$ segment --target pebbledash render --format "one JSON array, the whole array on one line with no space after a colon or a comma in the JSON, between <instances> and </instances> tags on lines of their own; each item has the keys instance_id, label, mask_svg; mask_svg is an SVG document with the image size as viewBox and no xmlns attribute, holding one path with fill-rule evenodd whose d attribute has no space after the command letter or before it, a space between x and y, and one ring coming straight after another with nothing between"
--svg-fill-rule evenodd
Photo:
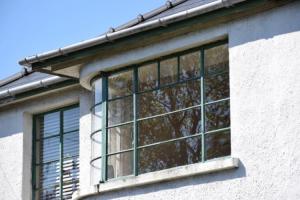
<instances>
[{"instance_id":1,"label":"pebbledash render","mask_svg":"<svg viewBox=\"0 0 300 200\"><path fill-rule=\"evenodd\" d=\"M0 82L0 200L72 199L102 200L107 199L182 199L197 200L234 199L295 200L300 199L300 12L300 2L289 0L178 0L168 2L159 8L116 28L110 28L108 32L98 37L72 45L25 58L19 62L23 67L23 71Z\"/></svg>"}]
</instances>

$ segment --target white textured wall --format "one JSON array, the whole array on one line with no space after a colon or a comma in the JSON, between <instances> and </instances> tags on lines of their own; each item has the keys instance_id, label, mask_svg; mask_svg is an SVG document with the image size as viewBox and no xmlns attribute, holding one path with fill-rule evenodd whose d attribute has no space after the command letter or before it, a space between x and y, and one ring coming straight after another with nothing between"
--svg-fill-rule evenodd
<instances>
[{"instance_id":1,"label":"white textured wall","mask_svg":"<svg viewBox=\"0 0 300 200\"><path fill-rule=\"evenodd\" d=\"M11 105L5 108L0 108L0 200L31 200L31 154L32 148L31 144L32 134L32 114L40 113L61 107L66 105L70 105L79 102L79 89L74 87L69 89L66 91L61 91L26 101L20 104Z\"/></svg>"},{"instance_id":2,"label":"white textured wall","mask_svg":"<svg viewBox=\"0 0 300 200\"><path fill-rule=\"evenodd\" d=\"M168 53L172 49L180 49L198 45L214 38L222 37L227 33L229 38L230 54L231 117L232 131L232 155L241 159L241 166L236 170L226 171L207 175L188 178L170 182L123 190L104 194L89 199L124 199L138 200L195 199L199 200L234 199L284 199L293 200L300 199L300 105L300 20L300 2L293 4L234 22L193 33L158 44L111 58L107 58L103 63L96 63L101 67L120 64L119 60L125 62L136 60L142 60L162 52ZM80 101L80 111L81 115L80 124L80 186L83 194L94 189L90 185L90 142L89 138L90 130L90 93L73 89L66 92L53 94L48 96L5 108L0 108L0 200L26 200L30 198L31 130L31 121L32 113L42 112ZM88 69L96 69L95 64Z\"/></svg>"},{"instance_id":3,"label":"white textured wall","mask_svg":"<svg viewBox=\"0 0 300 200\"><path fill-rule=\"evenodd\" d=\"M184 39L177 39L183 43L173 44L178 47L183 46L193 38L195 43L201 42L210 32L212 36L227 33L229 38L231 102L232 146L232 156L240 158L241 164L239 169L201 176L183 179L171 182L151 185L102 194L88 199L153 200L179 199L200 200L214 200L218 199L227 200L239 199L260 200L275 200L279 199L296 200L300 199L300 19L300 2L292 4L257 15L199 32L191 34ZM145 56L148 48L144 48ZM107 59L105 63L111 62Z\"/></svg>"}]
</instances>

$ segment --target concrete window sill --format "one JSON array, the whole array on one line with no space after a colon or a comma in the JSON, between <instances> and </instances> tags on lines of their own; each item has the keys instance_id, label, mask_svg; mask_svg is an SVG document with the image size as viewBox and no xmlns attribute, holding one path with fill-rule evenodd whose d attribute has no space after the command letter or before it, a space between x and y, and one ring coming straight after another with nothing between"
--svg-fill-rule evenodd
<instances>
[{"instance_id":1,"label":"concrete window sill","mask_svg":"<svg viewBox=\"0 0 300 200\"><path fill-rule=\"evenodd\" d=\"M140 176L127 177L123 179L118 179L109 181L100 185L98 192L84 195L79 195L72 199L80 199L89 196L91 196L103 193L122 189L127 188L140 186L150 184L167 181L178 179L186 177L204 174L226 170L230 169L237 168L239 163L239 158L226 157L224 158L208 161L204 163L199 163L178 167L168 169L139 175Z\"/></svg>"}]
</instances>

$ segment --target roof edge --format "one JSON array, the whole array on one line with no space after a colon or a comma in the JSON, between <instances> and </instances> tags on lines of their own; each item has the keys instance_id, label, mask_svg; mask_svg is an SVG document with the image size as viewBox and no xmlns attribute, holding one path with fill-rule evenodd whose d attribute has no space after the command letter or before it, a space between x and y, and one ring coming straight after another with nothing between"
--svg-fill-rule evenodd
<instances>
[{"instance_id":1,"label":"roof edge","mask_svg":"<svg viewBox=\"0 0 300 200\"><path fill-rule=\"evenodd\" d=\"M39 62L43 62L51 58L64 55L88 48L94 46L102 44L109 42L135 34L170 24L176 22L181 21L193 17L220 9L225 7L229 7L242 2L246 1L248 0L216 0L216 1L206 4L187 10L171 15L137 25L132 27L127 28L114 32L105 34L101 36L70 45L65 47L43 53L33 56L24 58L23 60L19 61L19 64L30 67L35 63Z\"/></svg>"}]
</instances>

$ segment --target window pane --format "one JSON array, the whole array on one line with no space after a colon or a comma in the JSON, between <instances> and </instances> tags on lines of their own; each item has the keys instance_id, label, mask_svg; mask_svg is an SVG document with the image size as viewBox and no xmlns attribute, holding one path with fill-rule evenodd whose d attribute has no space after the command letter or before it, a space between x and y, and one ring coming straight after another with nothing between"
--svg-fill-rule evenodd
<instances>
[{"instance_id":1,"label":"window pane","mask_svg":"<svg viewBox=\"0 0 300 200\"><path fill-rule=\"evenodd\" d=\"M97 132L93 135L91 139L92 143L92 159L102 156L102 132L100 131L98 132Z\"/></svg>"},{"instance_id":2,"label":"window pane","mask_svg":"<svg viewBox=\"0 0 300 200\"><path fill-rule=\"evenodd\" d=\"M198 51L199 52L195 52L180 56L180 78L181 80L188 79L201 76L200 75L200 52Z\"/></svg>"},{"instance_id":3,"label":"window pane","mask_svg":"<svg viewBox=\"0 0 300 200\"><path fill-rule=\"evenodd\" d=\"M126 122L133 120L133 99L131 95L130 97L126 97L124 98L111 101L108 102L108 124L109 126L121 123Z\"/></svg>"},{"instance_id":4,"label":"window pane","mask_svg":"<svg viewBox=\"0 0 300 200\"><path fill-rule=\"evenodd\" d=\"M211 159L220 157L227 156L231 154L231 149L230 144L231 146L230 139L230 131L223 131L225 132L214 133L205 135L205 143L206 155L206 159Z\"/></svg>"},{"instance_id":5,"label":"window pane","mask_svg":"<svg viewBox=\"0 0 300 200\"><path fill-rule=\"evenodd\" d=\"M229 97L229 72L228 49L228 45L224 45L216 47L206 50L205 51L205 90L206 102L208 102L225 98Z\"/></svg>"},{"instance_id":6,"label":"window pane","mask_svg":"<svg viewBox=\"0 0 300 200\"><path fill-rule=\"evenodd\" d=\"M57 197L59 197L59 181L60 183L59 174L59 166L60 168L59 162L52 162L54 163L46 164L41 166L40 180L40 184L39 185L41 186L40 191L40 199L54 199Z\"/></svg>"},{"instance_id":7,"label":"window pane","mask_svg":"<svg viewBox=\"0 0 300 200\"><path fill-rule=\"evenodd\" d=\"M130 71L122 72L108 77L108 86L109 99L118 97L125 96L131 94L132 94L133 88L133 74L132 70L128 70Z\"/></svg>"},{"instance_id":8,"label":"window pane","mask_svg":"<svg viewBox=\"0 0 300 200\"><path fill-rule=\"evenodd\" d=\"M158 79L158 70L157 63L152 63L138 68L139 87L139 91L142 91L152 89L157 87Z\"/></svg>"},{"instance_id":9,"label":"window pane","mask_svg":"<svg viewBox=\"0 0 300 200\"><path fill-rule=\"evenodd\" d=\"M63 129L64 133L67 132L73 131L75 130L79 130L79 108L74 108L63 112Z\"/></svg>"},{"instance_id":10,"label":"window pane","mask_svg":"<svg viewBox=\"0 0 300 200\"><path fill-rule=\"evenodd\" d=\"M161 61L160 64L160 84L163 85L164 85L176 82L177 81L178 65L177 57L176 57L174 58L173 58Z\"/></svg>"},{"instance_id":11,"label":"window pane","mask_svg":"<svg viewBox=\"0 0 300 200\"><path fill-rule=\"evenodd\" d=\"M221 99L228 98L229 96L229 76L228 72L224 72L226 73L211 76L209 77L205 77L205 92L206 102L209 102Z\"/></svg>"},{"instance_id":12,"label":"window pane","mask_svg":"<svg viewBox=\"0 0 300 200\"><path fill-rule=\"evenodd\" d=\"M131 151L129 152L127 152L114 155L108 156L108 164L107 169L108 179L116 178L118 177L125 176L133 174L133 152Z\"/></svg>"},{"instance_id":13,"label":"window pane","mask_svg":"<svg viewBox=\"0 0 300 200\"><path fill-rule=\"evenodd\" d=\"M78 158L73 158L65 159L63 162L63 195L64 199L72 199L72 195L79 187L79 158L77 157Z\"/></svg>"},{"instance_id":14,"label":"window pane","mask_svg":"<svg viewBox=\"0 0 300 200\"><path fill-rule=\"evenodd\" d=\"M138 95L139 101L139 118L147 117L172 111L185 108L192 106L199 105L201 100L200 95L200 85L201 85L199 80L189 81L185 83L179 84L175 86L163 88L161 90L143 93Z\"/></svg>"},{"instance_id":15,"label":"window pane","mask_svg":"<svg viewBox=\"0 0 300 200\"><path fill-rule=\"evenodd\" d=\"M58 112L53 113L47 114L40 118L37 129L40 133L41 137L46 137L54 135L58 135L60 132L60 113Z\"/></svg>"},{"instance_id":16,"label":"window pane","mask_svg":"<svg viewBox=\"0 0 300 200\"><path fill-rule=\"evenodd\" d=\"M49 162L49 161L58 160L60 157L60 146L59 137L52 137L54 138L45 139L42 141L41 142L41 151L42 151L41 155L41 159L40 159L42 163Z\"/></svg>"},{"instance_id":17,"label":"window pane","mask_svg":"<svg viewBox=\"0 0 300 200\"><path fill-rule=\"evenodd\" d=\"M157 142L168 140L200 133L201 131L201 112L200 108L192 109L180 112L167 115L166 116L158 117L138 122L139 134L139 146L145 145Z\"/></svg>"},{"instance_id":18,"label":"window pane","mask_svg":"<svg viewBox=\"0 0 300 200\"><path fill-rule=\"evenodd\" d=\"M173 142L157 145L150 147L144 148L139 150L139 173L144 173L161 170L174 167L195 163L199 162L201 157L201 141L200 137L195 137Z\"/></svg>"},{"instance_id":19,"label":"window pane","mask_svg":"<svg viewBox=\"0 0 300 200\"><path fill-rule=\"evenodd\" d=\"M64 135L63 138L63 149L64 157L67 157L79 155L79 136L78 131L70 133Z\"/></svg>"},{"instance_id":20,"label":"window pane","mask_svg":"<svg viewBox=\"0 0 300 200\"><path fill-rule=\"evenodd\" d=\"M210 104L205 106L205 117L206 115L205 122L206 131L209 131L222 128L230 127L230 104L229 100L227 101L225 101L217 103Z\"/></svg>"},{"instance_id":21,"label":"window pane","mask_svg":"<svg viewBox=\"0 0 300 200\"><path fill-rule=\"evenodd\" d=\"M96 104L101 102L102 100L102 79L99 79L95 80L92 84L92 86L94 98L93 104Z\"/></svg>"},{"instance_id":22,"label":"window pane","mask_svg":"<svg viewBox=\"0 0 300 200\"><path fill-rule=\"evenodd\" d=\"M205 70L205 75L210 75L223 72L226 71L228 71L229 67L229 57L228 46L229 45L226 44L222 45L205 50L204 54Z\"/></svg>"},{"instance_id":23,"label":"window pane","mask_svg":"<svg viewBox=\"0 0 300 200\"><path fill-rule=\"evenodd\" d=\"M129 125L125 125L108 129L108 152L110 153L117 152L122 150L126 150L132 148L133 136L133 125L131 124L127 124Z\"/></svg>"},{"instance_id":24,"label":"window pane","mask_svg":"<svg viewBox=\"0 0 300 200\"><path fill-rule=\"evenodd\" d=\"M104 105L100 104L96 106L95 106L92 111L92 132L94 132L102 129L102 122L103 118L102 120L103 115L102 106Z\"/></svg>"}]
</instances>

